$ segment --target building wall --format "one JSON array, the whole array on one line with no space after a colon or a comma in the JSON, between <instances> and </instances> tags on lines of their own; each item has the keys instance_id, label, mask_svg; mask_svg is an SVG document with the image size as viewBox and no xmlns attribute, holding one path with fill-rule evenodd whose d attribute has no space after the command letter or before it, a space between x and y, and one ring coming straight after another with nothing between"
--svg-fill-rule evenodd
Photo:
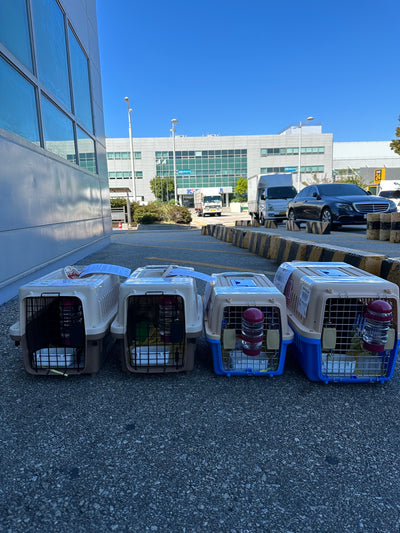
<instances>
[{"instance_id":1,"label":"building wall","mask_svg":"<svg viewBox=\"0 0 400 533\"><path fill-rule=\"evenodd\" d=\"M0 182L2 194L0 198L0 303L15 295L20 285L50 270L75 262L110 243L111 226L100 69L95 0L60 0L61 9L55 0L17 0L0 4L0 156L2 163L0 170Z\"/></svg>"},{"instance_id":2,"label":"building wall","mask_svg":"<svg viewBox=\"0 0 400 533\"><path fill-rule=\"evenodd\" d=\"M177 188L180 193L196 188L215 187L233 192L239 177L246 178L254 174L284 172L292 173L296 180L298 165L299 136L297 130L285 134L256 136L224 136L210 135L199 137L188 137L177 135L175 139L175 146L177 177ZM173 177L173 137L167 138L133 138L133 150L136 155L134 162L135 176L138 172L140 177L134 180L137 200L151 201L155 199L150 189L150 181L156 177L161 179L168 176ZM309 131L306 125L302 128L301 153L302 180L311 179L314 174L323 177L332 176L332 148L333 140L331 134L323 134L320 127L313 126ZM110 187L132 187L129 139L118 139L106 138L108 160L108 167Z\"/></svg>"},{"instance_id":3,"label":"building wall","mask_svg":"<svg viewBox=\"0 0 400 533\"><path fill-rule=\"evenodd\" d=\"M387 177L398 176L400 165L400 157L390 149L390 142L333 142L333 134L322 134L320 125L303 125L301 143L302 148L301 163L302 171L300 189L316 175L320 178L333 179L333 175L338 176L352 175L354 170L360 173L365 179L370 180L375 168L388 168ZM245 150L246 168L242 167L241 176L246 178L255 174L262 173L292 172L294 184L299 189L297 179L299 136L298 127L291 127L276 135L252 136L228 136L222 137L214 135L199 137L176 136L175 143L176 153L183 151L191 152L207 152L219 150ZM138 200L151 201L155 199L150 189L150 180L156 177L173 176L173 165L172 161L173 139L169 138L138 138L133 141L135 153L140 154L140 159L135 159L135 172L139 171L141 177L136 180L136 193ZM126 160L108 160L109 182L111 187L132 187L132 181L122 175L131 176L130 167L129 138L118 139L106 138L107 153L124 152ZM191 176L177 176L178 188L225 187L229 184L234 188L238 175L235 168L229 178L215 178L215 183L204 183L202 176L196 175L197 165L193 164ZM185 160L185 166L180 166L181 161L177 158L177 170L190 166L190 158ZM192 160L197 162L202 156L193 155ZM366 168L370 168L372 172L367 172ZM321 148L321 154L316 148Z\"/></svg>"},{"instance_id":4,"label":"building wall","mask_svg":"<svg viewBox=\"0 0 400 533\"><path fill-rule=\"evenodd\" d=\"M339 170L348 168L357 170L363 167L377 168L381 168L385 167L389 168L400 167L400 156L390 149L390 142L380 141L375 142L335 142L333 145L333 152L334 170Z\"/></svg>"}]
</instances>

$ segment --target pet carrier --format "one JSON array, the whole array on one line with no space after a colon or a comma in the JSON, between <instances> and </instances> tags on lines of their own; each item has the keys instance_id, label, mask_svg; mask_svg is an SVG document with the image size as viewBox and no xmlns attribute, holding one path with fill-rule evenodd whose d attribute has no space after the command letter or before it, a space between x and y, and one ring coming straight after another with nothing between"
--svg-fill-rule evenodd
<instances>
[{"instance_id":1,"label":"pet carrier","mask_svg":"<svg viewBox=\"0 0 400 533\"><path fill-rule=\"evenodd\" d=\"M286 298L289 322L295 334L294 352L304 371L310 380L328 382L334 381L345 382L382 382L392 377L399 346L398 334L399 326L399 290L397 285L342 262L330 263L318 263L295 261L282 264L277 271L274 282Z\"/></svg>"},{"instance_id":2,"label":"pet carrier","mask_svg":"<svg viewBox=\"0 0 400 533\"><path fill-rule=\"evenodd\" d=\"M21 287L19 293L20 320L10 328L10 335L17 344L21 343L25 368L28 373L36 375L50 375L95 374L99 369L106 354L108 341L113 339L108 335L110 325L117 312L118 302L119 276L112 274L91 274L86 277L79 277L82 273L83 267L67 267L55 271Z\"/></svg>"},{"instance_id":3,"label":"pet carrier","mask_svg":"<svg viewBox=\"0 0 400 533\"><path fill-rule=\"evenodd\" d=\"M112 334L119 342L122 369L129 373L159 373L186 372L193 369L196 338L202 334L202 311L201 298L197 293L195 279L189 275L179 275L168 277L171 267L167 265L150 265L136 269L120 287L118 313L111 327ZM194 270L185 268L188 272Z\"/></svg>"},{"instance_id":4,"label":"pet carrier","mask_svg":"<svg viewBox=\"0 0 400 533\"><path fill-rule=\"evenodd\" d=\"M272 376L282 374L287 348L293 339L293 333L288 325L285 300L283 296L264 274L228 272L213 275L213 280L206 285L204 301L204 314L205 334L213 355L214 372L219 375L255 375Z\"/></svg>"}]
</instances>

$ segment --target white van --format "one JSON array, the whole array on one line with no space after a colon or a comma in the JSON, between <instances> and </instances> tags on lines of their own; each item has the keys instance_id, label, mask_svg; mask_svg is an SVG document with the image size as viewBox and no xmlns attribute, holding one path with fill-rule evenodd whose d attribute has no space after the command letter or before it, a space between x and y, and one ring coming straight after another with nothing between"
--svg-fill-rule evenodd
<instances>
[{"instance_id":1,"label":"white van","mask_svg":"<svg viewBox=\"0 0 400 533\"><path fill-rule=\"evenodd\" d=\"M380 183L378 196L392 200L396 204L398 213L400 210L400 181L394 180L385 180Z\"/></svg>"}]
</instances>

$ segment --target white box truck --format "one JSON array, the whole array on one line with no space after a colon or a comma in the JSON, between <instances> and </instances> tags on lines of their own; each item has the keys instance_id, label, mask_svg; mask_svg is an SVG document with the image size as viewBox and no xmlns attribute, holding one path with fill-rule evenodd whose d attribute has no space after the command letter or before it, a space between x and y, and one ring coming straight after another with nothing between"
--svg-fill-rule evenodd
<instances>
[{"instance_id":1,"label":"white box truck","mask_svg":"<svg viewBox=\"0 0 400 533\"><path fill-rule=\"evenodd\" d=\"M216 193L212 194L206 193L201 190L196 190L194 193L194 207L195 211L198 216L213 215L221 216L222 212L222 200L221 195Z\"/></svg>"},{"instance_id":2,"label":"white box truck","mask_svg":"<svg viewBox=\"0 0 400 533\"><path fill-rule=\"evenodd\" d=\"M377 191L378 196L386 198L393 201L397 207L397 211L400 211L400 179L398 180L382 180L379 185L378 192Z\"/></svg>"},{"instance_id":3,"label":"white box truck","mask_svg":"<svg viewBox=\"0 0 400 533\"><path fill-rule=\"evenodd\" d=\"M267 220L273 220L277 222L282 222L286 217L286 207L290 200L296 196L297 191L292 184L292 174L258 174L248 178L248 211L252 219L258 220L262 224Z\"/></svg>"}]
</instances>

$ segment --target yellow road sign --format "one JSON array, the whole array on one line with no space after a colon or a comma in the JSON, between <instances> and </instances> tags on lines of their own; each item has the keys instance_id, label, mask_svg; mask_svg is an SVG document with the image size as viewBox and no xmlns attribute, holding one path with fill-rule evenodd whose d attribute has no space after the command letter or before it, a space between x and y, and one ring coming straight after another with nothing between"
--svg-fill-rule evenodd
<instances>
[{"instance_id":1,"label":"yellow road sign","mask_svg":"<svg viewBox=\"0 0 400 533\"><path fill-rule=\"evenodd\" d=\"M374 174L374 184L380 184L381 181L385 179L385 168L381 169L375 169Z\"/></svg>"}]
</instances>

